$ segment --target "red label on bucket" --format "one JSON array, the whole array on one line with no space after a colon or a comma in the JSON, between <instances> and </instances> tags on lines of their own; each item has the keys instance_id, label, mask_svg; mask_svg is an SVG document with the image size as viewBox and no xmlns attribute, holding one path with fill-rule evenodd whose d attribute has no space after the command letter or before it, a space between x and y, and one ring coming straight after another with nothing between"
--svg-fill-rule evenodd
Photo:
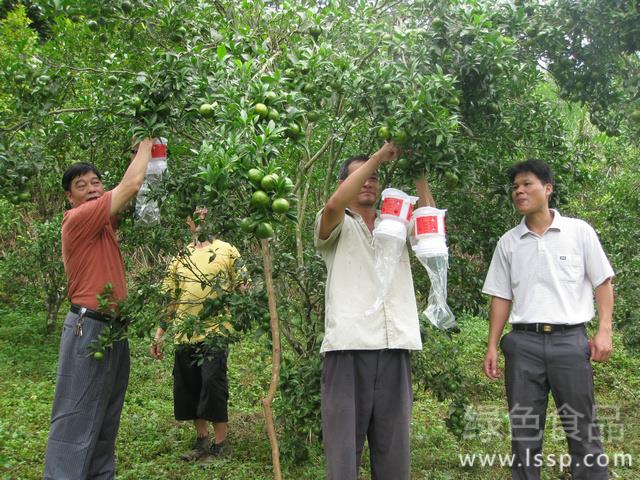
<instances>
[{"instance_id":1,"label":"red label on bucket","mask_svg":"<svg viewBox=\"0 0 640 480\"><path fill-rule=\"evenodd\" d=\"M152 158L165 158L167 154L167 145L165 144L155 144L155 142L152 146L151 155Z\"/></svg>"},{"instance_id":2,"label":"red label on bucket","mask_svg":"<svg viewBox=\"0 0 640 480\"><path fill-rule=\"evenodd\" d=\"M401 199L388 197L384 199L382 204L381 211L382 214L387 214L400 217L403 205L403 200Z\"/></svg>"},{"instance_id":3,"label":"red label on bucket","mask_svg":"<svg viewBox=\"0 0 640 480\"><path fill-rule=\"evenodd\" d=\"M438 234L438 216L424 216L416 218L416 235L427 234Z\"/></svg>"},{"instance_id":4,"label":"red label on bucket","mask_svg":"<svg viewBox=\"0 0 640 480\"><path fill-rule=\"evenodd\" d=\"M410 221L413 210L413 206L414 205L410 204L408 206L406 218L407 221Z\"/></svg>"}]
</instances>

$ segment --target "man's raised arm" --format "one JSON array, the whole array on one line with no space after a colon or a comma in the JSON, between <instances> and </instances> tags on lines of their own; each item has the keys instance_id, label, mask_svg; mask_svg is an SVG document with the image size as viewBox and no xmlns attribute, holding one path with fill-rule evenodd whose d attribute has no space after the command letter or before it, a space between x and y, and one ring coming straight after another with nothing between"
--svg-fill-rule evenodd
<instances>
[{"instance_id":1,"label":"man's raised arm","mask_svg":"<svg viewBox=\"0 0 640 480\"><path fill-rule=\"evenodd\" d=\"M125 173L120 183L113 189L112 193L110 213L114 215L124 208L129 201L137 194L143 182L148 163L151 157L151 149L153 144L153 140L148 138L141 141L136 154Z\"/></svg>"},{"instance_id":2,"label":"man's raised arm","mask_svg":"<svg viewBox=\"0 0 640 480\"><path fill-rule=\"evenodd\" d=\"M425 175L417 179L415 183L416 185L416 191L419 198L418 203L418 207L430 206L435 208L436 206L430 187L426 178L426 172Z\"/></svg>"},{"instance_id":3,"label":"man's raised arm","mask_svg":"<svg viewBox=\"0 0 640 480\"><path fill-rule=\"evenodd\" d=\"M399 148L392 143L385 142L385 144L356 170L345 179L340 181L340 184L328 201L324 208L320 223L319 237L322 239L328 238L330 234L343 220L345 210L358 195L362 187L366 182L377 170L382 163L395 159L399 153Z\"/></svg>"}]
</instances>

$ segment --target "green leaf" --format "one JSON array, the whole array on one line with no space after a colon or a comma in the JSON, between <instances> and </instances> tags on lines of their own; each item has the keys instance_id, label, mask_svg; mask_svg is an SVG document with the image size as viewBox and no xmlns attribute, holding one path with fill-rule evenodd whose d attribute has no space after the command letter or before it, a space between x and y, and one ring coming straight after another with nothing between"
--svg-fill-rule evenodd
<instances>
[{"instance_id":1,"label":"green leaf","mask_svg":"<svg viewBox=\"0 0 640 480\"><path fill-rule=\"evenodd\" d=\"M225 46L223 45L225 44L219 44L217 48L217 57L220 62L222 62L225 58L227 54L227 51Z\"/></svg>"}]
</instances>

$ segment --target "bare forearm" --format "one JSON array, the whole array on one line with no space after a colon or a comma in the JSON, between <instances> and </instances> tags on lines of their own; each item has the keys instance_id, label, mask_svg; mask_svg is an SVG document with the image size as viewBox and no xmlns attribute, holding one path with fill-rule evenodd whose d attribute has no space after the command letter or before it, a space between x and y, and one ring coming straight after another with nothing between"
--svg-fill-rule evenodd
<instances>
[{"instance_id":1,"label":"bare forearm","mask_svg":"<svg viewBox=\"0 0 640 480\"><path fill-rule=\"evenodd\" d=\"M416 191L419 198L418 203L419 207L429 206L434 207L436 206L430 187L427 181L426 177L421 177L416 180Z\"/></svg>"},{"instance_id":2,"label":"bare forearm","mask_svg":"<svg viewBox=\"0 0 640 480\"><path fill-rule=\"evenodd\" d=\"M151 157L151 151L153 143L152 139L145 139L140 144L136 155L127 169L121 181L121 184L128 185L135 187L137 192L144 179L148 163Z\"/></svg>"},{"instance_id":3,"label":"bare forearm","mask_svg":"<svg viewBox=\"0 0 640 480\"><path fill-rule=\"evenodd\" d=\"M511 304L511 301L497 297L492 297L491 301L490 312L489 336L488 341L488 348L497 348L501 336L505 325L508 321Z\"/></svg>"},{"instance_id":4,"label":"bare forearm","mask_svg":"<svg viewBox=\"0 0 640 480\"><path fill-rule=\"evenodd\" d=\"M136 155L132 161L119 184L113 189L112 194L110 212L112 216L121 211L138 192L142 184L148 163L151 157L151 149L153 141L149 139L145 139L140 144Z\"/></svg>"},{"instance_id":5,"label":"bare forearm","mask_svg":"<svg viewBox=\"0 0 640 480\"><path fill-rule=\"evenodd\" d=\"M610 332L612 329L612 321L614 302L613 289L611 279L608 279L595 289L595 297L599 320L599 329Z\"/></svg>"},{"instance_id":6,"label":"bare forearm","mask_svg":"<svg viewBox=\"0 0 640 480\"><path fill-rule=\"evenodd\" d=\"M374 153L362 166L349 175L339 186L327 202L326 208L337 211L343 211L357 196L365 183L377 170L383 160Z\"/></svg>"}]
</instances>

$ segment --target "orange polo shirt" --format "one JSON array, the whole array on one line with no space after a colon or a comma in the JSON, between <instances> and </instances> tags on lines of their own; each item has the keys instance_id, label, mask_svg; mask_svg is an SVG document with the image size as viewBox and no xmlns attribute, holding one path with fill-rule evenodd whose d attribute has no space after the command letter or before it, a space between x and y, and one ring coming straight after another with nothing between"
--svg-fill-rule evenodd
<instances>
[{"instance_id":1,"label":"orange polo shirt","mask_svg":"<svg viewBox=\"0 0 640 480\"><path fill-rule=\"evenodd\" d=\"M98 295L105 295L105 286L110 283L112 287L110 301L116 303L121 301L127 296L124 266L115 231L117 224L116 219L110 216L111 190L97 199L89 201L64 213L62 225L62 254L68 281L68 296L72 303L98 310Z\"/></svg>"}]
</instances>

